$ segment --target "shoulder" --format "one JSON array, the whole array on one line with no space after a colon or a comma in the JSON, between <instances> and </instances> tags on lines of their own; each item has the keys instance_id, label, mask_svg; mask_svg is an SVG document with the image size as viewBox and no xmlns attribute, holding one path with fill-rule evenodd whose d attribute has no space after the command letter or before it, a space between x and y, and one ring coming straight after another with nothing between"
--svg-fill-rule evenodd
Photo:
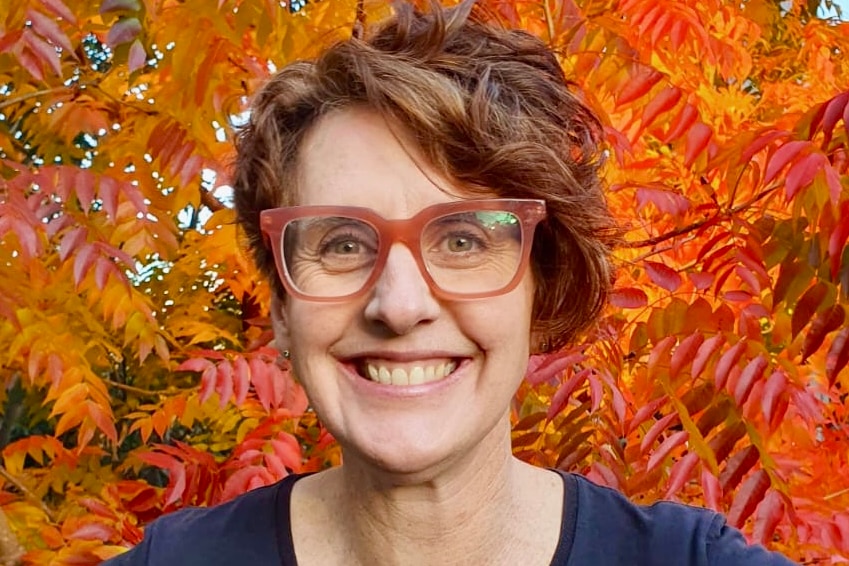
<instances>
[{"instance_id":1,"label":"shoulder","mask_svg":"<svg viewBox=\"0 0 849 566\"><path fill-rule=\"evenodd\" d=\"M280 499L287 497L297 476L291 476L273 485L253 490L218 506L207 508L188 508L161 517L146 527L144 540L132 550L106 563L110 566L140 566L149 564L159 566L208 566L238 564L279 564L278 535L281 529L281 522L288 522L288 514L281 513L283 505Z\"/></svg>"},{"instance_id":2,"label":"shoulder","mask_svg":"<svg viewBox=\"0 0 849 566\"><path fill-rule=\"evenodd\" d=\"M768 552L762 546L749 546L740 531L726 525L723 516L711 510L665 501L646 506L635 504L616 490L596 485L582 476L566 475L567 491L574 501L566 503L574 512L574 537L572 557L580 559L568 564L584 564L602 558L605 564L639 564L643 566L689 565L710 566L783 566L792 563L778 554Z\"/></svg>"}]
</instances>

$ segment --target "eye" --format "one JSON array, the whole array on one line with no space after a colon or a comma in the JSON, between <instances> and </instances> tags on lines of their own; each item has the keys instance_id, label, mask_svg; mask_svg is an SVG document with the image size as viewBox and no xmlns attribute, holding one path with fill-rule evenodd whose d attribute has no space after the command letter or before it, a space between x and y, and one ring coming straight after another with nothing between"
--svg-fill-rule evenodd
<instances>
[{"instance_id":1,"label":"eye","mask_svg":"<svg viewBox=\"0 0 849 566\"><path fill-rule=\"evenodd\" d=\"M361 248L359 242L349 239L347 240L338 240L330 242L327 247L330 252L341 255L349 255L359 253Z\"/></svg>"},{"instance_id":2,"label":"eye","mask_svg":"<svg viewBox=\"0 0 849 566\"><path fill-rule=\"evenodd\" d=\"M477 243L474 239L463 235L453 235L447 241L447 246L448 250L455 253L459 253L472 251L476 247Z\"/></svg>"}]
</instances>

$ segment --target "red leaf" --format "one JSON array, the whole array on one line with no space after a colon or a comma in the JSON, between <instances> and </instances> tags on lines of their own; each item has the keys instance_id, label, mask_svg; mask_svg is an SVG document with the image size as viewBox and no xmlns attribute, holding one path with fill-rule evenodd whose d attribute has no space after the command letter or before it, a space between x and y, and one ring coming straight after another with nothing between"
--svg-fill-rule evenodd
<instances>
[{"instance_id":1,"label":"red leaf","mask_svg":"<svg viewBox=\"0 0 849 566\"><path fill-rule=\"evenodd\" d=\"M68 53L73 54L73 48L67 36L57 24L55 19L50 18L36 10L27 9L27 18L32 22L32 27L36 32L64 50Z\"/></svg>"},{"instance_id":2,"label":"red leaf","mask_svg":"<svg viewBox=\"0 0 849 566\"><path fill-rule=\"evenodd\" d=\"M655 205L659 211L675 216L679 216L685 214L690 208L690 201L685 197L672 191L647 187L638 187L635 193L638 205L638 210L642 210L649 203Z\"/></svg>"},{"instance_id":3,"label":"red leaf","mask_svg":"<svg viewBox=\"0 0 849 566\"><path fill-rule=\"evenodd\" d=\"M114 50L116 46L130 42L136 39L143 29L138 18L132 17L119 19L110 29L107 35L107 45Z\"/></svg>"},{"instance_id":4,"label":"red leaf","mask_svg":"<svg viewBox=\"0 0 849 566\"><path fill-rule=\"evenodd\" d=\"M48 11L70 23L75 24L77 20L72 11L60 0L40 0L41 3Z\"/></svg>"},{"instance_id":5,"label":"red leaf","mask_svg":"<svg viewBox=\"0 0 849 566\"><path fill-rule=\"evenodd\" d=\"M728 520L731 525L738 528L742 527L744 522L754 511L757 506L762 500L767 490L770 486L770 479L766 471L762 470L758 470L747 479L736 495L728 515Z\"/></svg>"},{"instance_id":6,"label":"red leaf","mask_svg":"<svg viewBox=\"0 0 849 566\"><path fill-rule=\"evenodd\" d=\"M118 185L118 181L111 177L103 175L100 179L98 195L103 204L103 208L113 221L117 220L118 196L119 190Z\"/></svg>"},{"instance_id":7,"label":"red leaf","mask_svg":"<svg viewBox=\"0 0 849 566\"><path fill-rule=\"evenodd\" d=\"M699 290L704 290L708 288L712 285L715 277L713 273L695 272L689 272L688 276L692 282L695 288Z\"/></svg>"},{"instance_id":8,"label":"red leaf","mask_svg":"<svg viewBox=\"0 0 849 566\"><path fill-rule=\"evenodd\" d=\"M830 388L834 385L841 370L846 366L849 361L849 326L840 331L835 337L828 352L826 360L826 374Z\"/></svg>"},{"instance_id":9,"label":"red leaf","mask_svg":"<svg viewBox=\"0 0 849 566\"><path fill-rule=\"evenodd\" d=\"M769 490L757 509L755 519L753 536L755 540L765 545L770 543L776 528L778 524L784 515L784 505L780 494L774 490Z\"/></svg>"},{"instance_id":10,"label":"red leaf","mask_svg":"<svg viewBox=\"0 0 849 566\"><path fill-rule=\"evenodd\" d=\"M681 430L671 435L667 438L664 441L650 457L646 469L647 473L651 471L655 468L677 447L685 443L689 437L689 432L685 430Z\"/></svg>"},{"instance_id":11,"label":"red leaf","mask_svg":"<svg viewBox=\"0 0 849 566\"><path fill-rule=\"evenodd\" d=\"M551 403L547 411L547 419L550 421L564 409L571 395L587 378L591 370L589 368L585 368L572 376L570 379L557 390L552 398Z\"/></svg>"},{"instance_id":12,"label":"red leaf","mask_svg":"<svg viewBox=\"0 0 849 566\"><path fill-rule=\"evenodd\" d=\"M668 359L669 352L677 340L675 336L667 336L658 342L651 350L647 364L647 371L649 375L656 374L657 366Z\"/></svg>"},{"instance_id":13,"label":"red leaf","mask_svg":"<svg viewBox=\"0 0 849 566\"><path fill-rule=\"evenodd\" d=\"M75 190L81 209L87 214L94 200L94 176L89 170L81 169L77 171L75 178Z\"/></svg>"},{"instance_id":14,"label":"red leaf","mask_svg":"<svg viewBox=\"0 0 849 566\"><path fill-rule=\"evenodd\" d=\"M26 69L30 74L34 78L38 81L44 81L44 73L42 67L42 61L32 50L19 44L20 48L16 50L16 55L18 60L22 67Z\"/></svg>"},{"instance_id":15,"label":"red leaf","mask_svg":"<svg viewBox=\"0 0 849 566\"><path fill-rule=\"evenodd\" d=\"M613 306L620 308L642 308L648 305L648 297L645 292L640 289L634 288L619 288L613 290L610 296L610 301Z\"/></svg>"},{"instance_id":16,"label":"red leaf","mask_svg":"<svg viewBox=\"0 0 849 566\"><path fill-rule=\"evenodd\" d=\"M734 395L735 401L738 405L742 405L747 399L756 381L762 378L764 372L768 366L768 361L761 353L758 356L749 362L743 370L734 388Z\"/></svg>"},{"instance_id":17,"label":"red leaf","mask_svg":"<svg viewBox=\"0 0 849 566\"><path fill-rule=\"evenodd\" d=\"M82 525L66 536L67 538L77 540L86 540L107 542L112 538L115 533L115 529L102 523L96 522L90 522Z\"/></svg>"},{"instance_id":18,"label":"red leaf","mask_svg":"<svg viewBox=\"0 0 849 566\"><path fill-rule=\"evenodd\" d=\"M669 111L677 104L681 97L681 90L673 86L669 86L665 88L647 104L643 111L641 120L643 128L647 128L662 113Z\"/></svg>"},{"instance_id":19,"label":"red leaf","mask_svg":"<svg viewBox=\"0 0 849 566\"><path fill-rule=\"evenodd\" d=\"M274 400L274 390L272 382L272 375L267 366L259 357L253 357L248 360L248 364L250 369L251 381L258 399L266 411L270 410L272 406L276 406Z\"/></svg>"},{"instance_id":20,"label":"red leaf","mask_svg":"<svg viewBox=\"0 0 849 566\"><path fill-rule=\"evenodd\" d=\"M648 451L658 437L671 426L679 423L679 415L676 413L671 413L656 421L645 435L641 441L640 448L640 452L644 454Z\"/></svg>"},{"instance_id":21,"label":"red leaf","mask_svg":"<svg viewBox=\"0 0 849 566\"><path fill-rule=\"evenodd\" d=\"M676 271L662 263L645 261L646 269L650 279L656 284L668 291L673 292L679 288L682 282L682 278Z\"/></svg>"},{"instance_id":22,"label":"red leaf","mask_svg":"<svg viewBox=\"0 0 849 566\"><path fill-rule=\"evenodd\" d=\"M215 365L211 365L203 371L201 378L201 388L199 396L199 400L200 404L204 404L211 396L215 390L217 373L217 369Z\"/></svg>"},{"instance_id":23,"label":"red leaf","mask_svg":"<svg viewBox=\"0 0 849 566\"><path fill-rule=\"evenodd\" d=\"M625 105L647 94L651 88L663 78L662 74L651 67L635 64L632 68L627 81L616 97L616 102L617 106Z\"/></svg>"},{"instance_id":24,"label":"red leaf","mask_svg":"<svg viewBox=\"0 0 849 566\"><path fill-rule=\"evenodd\" d=\"M719 483L724 493L734 489L739 483L748 471L759 461L760 457L758 449L754 445L749 445L732 456L729 460L719 478Z\"/></svg>"},{"instance_id":25,"label":"red leaf","mask_svg":"<svg viewBox=\"0 0 849 566\"><path fill-rule=\"evenodd\" d=\"M43 62L50 66L54 73L58 76L62 77L62 69L59 55L54 47L33 33L25 31L23 35L23 40L36 56Z\"/></svg>"},{"instance_id":26,"label":"red leaf","mask_svg":"<svg viewBox=\"0 0 849 566\"><path fill-rule=\"evenodd\" d=\"M810 186L819 171L823 170L827 164L827 160L825 156L819 153L810 153L796 161L789 169L785 182L785 193L788 201L792 200L798 193L802 189Z\"/></svg>"},{"instance_id":27,"label":"red leaf","mask_svg":"<svg viewBox=\"0 0 849 566\"><path fill-rule=\"evenodd\" d=\"M678 346L672 356L670 367L670 378L674 380L682 368L689 362L693 360L695 355L699 348L705 340L701 333L696 332L683 340Z\"/></svg>"},{"instance_id":28,"label":"red leaf","mask_svg":"<svg viewBox=\"0 0 849 566\"><path fill-rule=\"evenodd\" d=\"M699 348L694 358L691 373L692 378L695 379L701 375L711 357L717 352L724 342L724 338L719 334L705 340Z\"/></svg>"},{"instance_id":29,"label":"red leaf","mask_svg":"<svg viewBox=\"0 0 849 566\"><path fill-rule=\"evenodd\" d=\"M233 380L233 369L231 364L227 359L218 364L215 389L220 398L220 408L224 409L234 393Z\"/></svg>"},{"instance_id":30,"label":"red leaf","mask_svg":"<svg viewBox=\"0 0 849 566\"><path fill-rule=\"evenodd\" d=\"M80 247L77 252L75 257L73 269L75 285L78 287L81 283L86 274L90 269L97 258L96 249L93 244L87 244Z\"/></svg>"},{"instance_id":31,"label":"red leaf","mask_svg":"<svg viewBox=\"0 0 849 566\"><path fill-rule=\"evenodd\" d=\"M820 307L825 299L828 292L828 287L824 282L819 282L807 289L794 307L791 322L791 335L794 339L799 333L809 322Z\"/></svg>"},{"instance_id":32,"label":"red leaf","mask_svg":"<svg viewBox=\"0 0 849 566\"><path fill-rule=\"evenodd\" d=\"M776 412L778 404L786 389L787 385L787 379L782 370L776 370L768 379L764 387L761 400L761 407L765 418L768 423L772 423L777 416Z\"/></svg>"},{"instance_id":33,"label":"red leaf","mask_svg":"<svg viewBox=\"0 0 849 566\"><path fill-rule=\"evenodd\" d=\"M532 385L536 385L550 380L564 371L571 366L578 364L586 359L585 355L579 352L559 352L551 354L541 354L532 356L529 360L529 369L526 375L526 380Z\"/></svg>"},{"instance_id":34,"label":"red leaf","mask_svg":"<svg viewBox=\"0 0 849 566\"><path fill-rule=\"evenodd\" d=\"M679 138L683 133L687 131L696 120L698 116L698 111L692 104L686 103L671 125L664 139L664 143L669 143Z\"/></svg>"},{"instance_id":35,"label":"red leaf","mask_svg":"<svg viewBox=\"0 0 849 566\"><path fill-rule=\"evenodd\" d=\"M712 136L712 132L711 128L702 122L698 122L691 127L687 135L685 155L685 166L690 167L695 160L706 148Z\"/></svg>"},{"instance_id":36,"label":"red leaf","mask_svg":"<svg viewBox=\"0 0 849 566\"><path fill-rule=\"evenodd\" d=\"M183 371L202 372L214 365L210 361L204 358L190 358L182 363L177 367L177 371Z\"/></svg>"},{"instance_id":37,"label":"red leaf","mask_svg":"<svg viewBox=\"0 0 849 566\"><path fill-rule=\"evenodd\" d=\"M703 469L701 476L701 482L703 491L705 495L705 503L707 507L716 511L720 511L722 507L722 503L723 493L718 479L706 469Z\"/></svg>"},{"instance_id":38,"label":"red leaf","mask_svg":"<svg viewBox=\"0 0 849 566\"><path fill-rule=\"evenodd\" d=\"M78 248L80 244L86 240L88 231L83 225L72 229L65 234L59 246L59 258L62 263Z\"/></svg>"},{"instance_id":39,"label":"red leaf","mask_svg":"<svg viewBox=\"0 0 849 566\"><path fill-rule=\"evenodd\" d=\"M731 347L721 356L716 365L714 376L714 382L717 390L722 389L725 385L732 367L736 365L746 348L746 343L745 339L741 339L740 341Z\"/></svg>"},{"instance_id":40,"label":"red leaf","mask_svg":"<svg viewBox=\"0 0 849 566\"><path fill-rule=\"evenodd\" d=\"M102 14L119 11L128 11L135 12L140 10L141 6L138 0L103 0L100 6L99 13Z\"/></svg>"},{"instance_id":41,"label":"red leaf","mask_svg":"<svg viewBox=\"0 0 849 566\"><path fill-rule=\"evenodd\" d=\"M270 443L275 453L289 469L297 472L300 469L302 461L302 454L300 445L295 437L285 432L279 435L277 439L272 439Z\"/></svg>"},{"instance_id":42,"label":"red leaf","mask_svg":"<svg viewBox=\"0 0 849 566\"><path fill-rule=\"evenodd\" d=\"M764 178L764 184L770 183L784 167L804 149L811 146L810 142L803 140L795 140L786 143L777 149L768 162Z\"/></svg>"},{"instance_id":43,"label":"red leaf","mask_svg":"<svg viewBox=\"0 0 849 566\"><path fill-rule=\"evenodd\" d=\"M652 401L647 404L640 407L628 425L627 434L629 434L637 427L645 421L648 417L654 414L658 409L661 406L668 400L666 395Z\"/></svg>"},{"instance_id":44,"label":"red leaf","mask_svg":"<svg viewBox=\"0 0 849 566\"><path fill-rule=\"evenodd\" d=\"M740 164L744 164L749 162L753 156L775 140L781 138L785 138L789 136L789 132L781 130L770 130L754 140L741 154Z\"/></svg>"},{"instance_id":45,"label":"red leaf","mask_svg":"<svg viewBox=\"0 0 849 566\"><path fill-rule=\"evenodd\" d=\"M840 217L834 229L829 238L828 250L832 279L837 279L843 254L844 247L849 236L849 203L843 203L840 209Z\"/></svg>"},{"instance_id":46,"label":"red leaf","mask_svg":"<svg viewBox=\"0 0 849 566\"><path fill-rule=\"evenodd\" d=\"M845 311L843 305L836 305L818 314L811 324L811 326L805 338L802 353L802 362L806 361L808 357L817 351L822 344L827 334L841 327L845 319Z\"/></svg>"},{"instance_id":47,"label":"red leaf","mask_svg":"<svg viewBox=\"0 0 849 566\"><path fill-rule=\"evenodd\" d=\"M234 402L236 406L241 406L244 402L247 396L250 386L251 379L249 366L244 357L239 356L234 360L233 369L233 377L235 394L235 398Z\"/></svg>"},{"instance_id":48,"label":"red leaf","mask_svg":"<svg viewBox=\"0 0 849 566\"><path fill-rule=\"evenodd\" d=\"M824 148L828 145L832 138L834 128L840 118L849 112L849 92L843 92L825 103L822 108L822 130L824 134L823 146ZM817 125L814 121L812 129Z\"/></svg>"},{"instance_id":49,"label":"red leaf","mask_svg":"<svg viewBox=\"0 0 849 566\"><path fill-rule=\"evenodd\" d=\"M690 452L673 465L669 475L669 479L667 488L665 498L669 499L681 490L690 478L699 460L699 455L695 452Z\"/></svg>"}]
</instances>

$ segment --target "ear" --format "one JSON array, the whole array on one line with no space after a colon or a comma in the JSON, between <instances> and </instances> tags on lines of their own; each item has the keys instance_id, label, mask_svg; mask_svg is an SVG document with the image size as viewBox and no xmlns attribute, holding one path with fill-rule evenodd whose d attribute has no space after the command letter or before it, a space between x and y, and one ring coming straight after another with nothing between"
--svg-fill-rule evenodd
<instances>
[{"instance_id":1,"label":"ear","mask_svg":"<svg viewBox=\"0 0 849 566\"><path fill-rule=\"evenodd\" d=\"M275 344L279 352L283 353L285 351L290 350L290 345L291 341L287 317L285 310L283 299L275 293L272 294L270 311L272 323L272 327L275 338Z\"/></svg>"}]
</instances>

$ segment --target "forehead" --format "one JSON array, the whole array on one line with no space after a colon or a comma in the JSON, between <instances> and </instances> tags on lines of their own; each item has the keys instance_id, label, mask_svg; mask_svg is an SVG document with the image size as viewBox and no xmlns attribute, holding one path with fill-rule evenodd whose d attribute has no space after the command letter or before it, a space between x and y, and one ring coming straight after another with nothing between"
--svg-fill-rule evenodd
<instances>
[{"instance_id":1,"label":"forehead","mask_svg":"<svg viewBox=\"0 0 849 566\"><path fill-rule=\"evenodd\" d=\"M460 200L461 191L427 161L407 129L397 124L389 124L377 111L361 108L335 111L320 118L305 137L299 154L297 176L296 205L339 205L369 207L388 218L405 218L413 215L425 207L435 204Z\"/></svg>"}]
</instances>

